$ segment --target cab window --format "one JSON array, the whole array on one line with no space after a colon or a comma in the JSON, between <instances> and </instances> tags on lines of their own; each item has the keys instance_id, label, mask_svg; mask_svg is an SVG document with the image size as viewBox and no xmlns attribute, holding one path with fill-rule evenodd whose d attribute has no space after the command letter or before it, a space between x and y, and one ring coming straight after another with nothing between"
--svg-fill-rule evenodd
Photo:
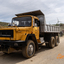
<instances>
[{"instance_id":1,"label":"cab window","mask_svg":"<svg viewBox=\"0 0 64 64\"><path fill-rule=\"evenodd\" d=\"M37 19L34 19L34 26L37 27L41 24L40 23Z\"/></svg>"}]
</instances>

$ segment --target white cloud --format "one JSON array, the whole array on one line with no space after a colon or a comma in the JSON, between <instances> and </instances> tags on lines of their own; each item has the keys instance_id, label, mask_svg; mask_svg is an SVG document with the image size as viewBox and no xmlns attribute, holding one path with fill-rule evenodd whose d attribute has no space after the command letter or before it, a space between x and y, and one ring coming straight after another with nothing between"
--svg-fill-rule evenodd
<instances>
[{"instance_id":1,"label":"white cloud","mask_svg":"<svg viewBox=\"0 0 64 64\"><path fill-rule=\"evenodd\" d=\"M1 20L0 21L9 22L11 21L12 17L14 17L15 14L20 13L31 11L40 9L43 13L44 11L44 13L46 17L46 22L52 24L52 23L56 23L57 22L57 18L63 22L64 24L63 20L64 22L64 0L59 1L61 0L3 0L5 1L1 0L0 1L0 19L3 19Z\"/></svg>"},{"instance_id":2,"label":"white cloud","mask_svg":"<svg viewBox=\"0 0 64 64\"><path fill-rule=\"evenodd\" d=\"M59 13L60 11L61 13L61 8L55 8L55 11Z\"/></svg>"},{"instance_id":3,"label":"white cloud","mask_svg":"<svg viewBox=\"0 0 64 64\"><path fill-rule=\"evenodd\" d=\"M60 14L56 13L52 13L47 15L46 16L46 21L48 24L51 23L49 24L54 24L55 23L56 24L58 20L56 19L59 19L60 23L64 23L64 17L63 19L64 13L58 13ZM49 22L47 22L47 21L48 21Z\"/></svg>"}]
</instances>

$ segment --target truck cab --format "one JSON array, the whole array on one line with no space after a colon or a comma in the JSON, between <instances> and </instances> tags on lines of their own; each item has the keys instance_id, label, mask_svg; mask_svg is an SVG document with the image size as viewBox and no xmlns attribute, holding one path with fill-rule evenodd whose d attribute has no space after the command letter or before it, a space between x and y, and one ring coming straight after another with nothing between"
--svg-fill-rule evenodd
<instances>
[{"instance_id":1,"label":"truck cab","mask_svg":"<svg viewBox=\"0 0 64 64\"><path fill-rule=\"evenodd\" d=\"M23 15L19 17L14 17L12 20L12 24L11 22L10 27L13 27L11 28L15 27L15 31L16 29L15 34L16 34L15 37L16 37L15 40L18 40L25 41L28 34L30 35L33 34L35 35L36 39L39 39L39 19L37 17L30 15ZM38 35L37 36L37 34L38 34Z\"/></svg>"}]
</instances>

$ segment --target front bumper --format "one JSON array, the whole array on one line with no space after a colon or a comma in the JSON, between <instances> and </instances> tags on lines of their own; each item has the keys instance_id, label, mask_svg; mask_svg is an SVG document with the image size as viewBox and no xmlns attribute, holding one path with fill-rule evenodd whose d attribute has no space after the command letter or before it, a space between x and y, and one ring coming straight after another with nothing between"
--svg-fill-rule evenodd
<instances>
[{"instance_id":1,"label":"front bumper","mask_svg":"<svg viewBox=\"0 0 64 64\"><path fill-rule=\"evenodd\" d=\"M14 41L4 40L0 40L0 45L9 46L14 46L12 47L17 46L26 46L26 42L25 41L17 40L19 41ZM15 46L15 44L16 44L16 45Z\"/></svg>"}]
</instances>

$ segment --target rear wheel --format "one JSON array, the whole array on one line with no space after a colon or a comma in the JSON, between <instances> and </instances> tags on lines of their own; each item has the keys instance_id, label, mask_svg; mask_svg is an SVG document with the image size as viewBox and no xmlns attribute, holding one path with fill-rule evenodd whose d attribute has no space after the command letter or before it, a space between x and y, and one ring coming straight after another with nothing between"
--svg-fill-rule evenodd
<instances>
[{"instance_id":1,"label":"rear wheel","mask_svg":"<svg viewBox=\"0 0 64 64\"><path fill-rule=\"evenodd\" d=\"M50 49L51 48L54 48L55 46L55 38L53 37L51 37L49 44Z\"/></svg>"},{"instance_id":2,"label":"rear wheel","mask_svg":"<svg viewBox=\"0 0 64 64\"><path fill-rule=\"evenodd\" d=\"M28 40L27 44L28 45L22 48L22 53L24 57L29 58L33 56L34 56L35 52L35 44L32 40Z\"/></svg>"},{"instance_id":3,"label":"rear wheel","mask_svg":"<svg viewBox=\"0 0 64 64\"><path fill-rule=\"evenodd\" d=\"M55 46L58 46L59 42L59 37L57 35L55 38Z\"/></svg>"}]
</instances>

